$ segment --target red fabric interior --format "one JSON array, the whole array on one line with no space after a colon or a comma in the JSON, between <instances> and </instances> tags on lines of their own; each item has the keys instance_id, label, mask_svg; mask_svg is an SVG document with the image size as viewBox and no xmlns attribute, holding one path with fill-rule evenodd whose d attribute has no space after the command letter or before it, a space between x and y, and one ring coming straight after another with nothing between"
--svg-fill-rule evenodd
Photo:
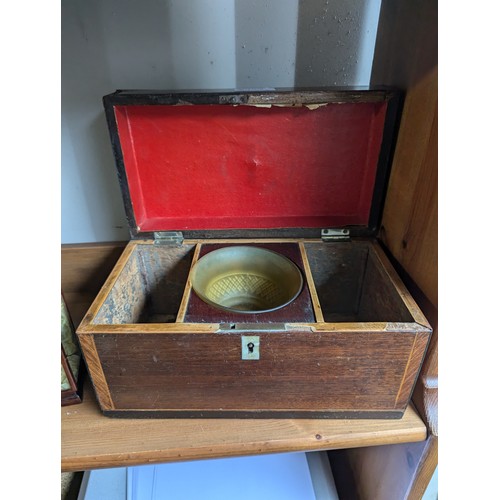
<instances>
[{"instance_id":1,"label":"red fabric interior","mask_svg":"<svg viewBox=\"0 0 500 500\"><path fill-rule=\"evenodd\" d=\"M308 227L336 227L346 225L368 225L369 215L386 111L386 103L345 103L322 106L314 110L303 107L270 107L215 105L149 106L116 106L115 111L133 209L139 231Z\"/></svg>"}]
</instances>

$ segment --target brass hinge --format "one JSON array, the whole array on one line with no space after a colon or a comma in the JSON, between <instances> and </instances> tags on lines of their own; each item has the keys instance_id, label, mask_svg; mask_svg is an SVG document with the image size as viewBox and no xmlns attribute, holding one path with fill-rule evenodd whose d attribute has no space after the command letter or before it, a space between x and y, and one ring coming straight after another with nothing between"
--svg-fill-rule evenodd
<instances>
[{"instance_id":1,"label":"brass hinge","mask_svg":"<svg viewBox=\"0 0 500 500\"><path fill-rule=\"evenodd\" d=\"M327 242L335 242L350 241L350 233L349 229L321 229L321 237L322 241Z\"/></svg>"},{"instance_id":2,"label":"brass hinge","mask_svg":"<svg viewBox=\"0 0 500 500\"><path fill-rule=\"evenodd\" d=\"M179 245L183 243L183 232L167 231L164 232L154 232L154 244L163 245Z\"/></svg>"}]
</instances>

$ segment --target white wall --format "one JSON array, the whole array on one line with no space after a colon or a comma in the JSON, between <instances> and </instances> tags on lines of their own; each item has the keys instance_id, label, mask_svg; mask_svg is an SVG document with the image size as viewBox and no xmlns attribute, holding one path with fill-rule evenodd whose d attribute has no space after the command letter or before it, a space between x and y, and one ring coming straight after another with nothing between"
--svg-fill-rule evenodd
<instances>
[{"instance_id":1,"label":"white wall","mask_svg":"<svg viewBox=\"0 0 500 500\"><path fill-rule=\"evenodd\" d=\"M62 243L127 240L129 235L102 106L102 96L120 88L173 89L261 88L299 86L368 85L381 0L210 0L75 0L62 3L62 126L61 205Z\"/></svg>"}]
</instances>

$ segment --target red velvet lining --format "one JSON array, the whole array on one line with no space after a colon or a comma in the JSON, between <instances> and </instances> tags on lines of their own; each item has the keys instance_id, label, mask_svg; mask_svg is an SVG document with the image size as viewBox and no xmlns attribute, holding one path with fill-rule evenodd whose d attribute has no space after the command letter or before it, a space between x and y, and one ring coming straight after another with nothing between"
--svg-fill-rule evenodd
<instances>
[{"instance_id":1,"label":"red velvet lining","mask_svg":"<svg viewBox=\"0 0 500 500\"><path fill-rule=\"evenodd\" d=\"M307 108L212 105L154 106L115 106L115 112L134 214L140 231L255 228L322 227L368 224L369 215L385 117L386 103L331 104L312 110Z\"/></svg>"}]
</instances>

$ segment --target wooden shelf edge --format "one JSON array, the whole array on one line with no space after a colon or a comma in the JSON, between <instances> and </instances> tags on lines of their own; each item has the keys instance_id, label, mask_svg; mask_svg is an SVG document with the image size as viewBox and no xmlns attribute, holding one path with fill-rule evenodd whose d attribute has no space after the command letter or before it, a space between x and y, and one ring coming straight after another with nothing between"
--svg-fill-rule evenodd
<instances>
[{"instance_id":1,"label":"wooden shelf edge","mask_svg":"<svg viewBox=\"0 0 500 500\"><path fill-rule=\"evenodd\" d=\"M81 404L61 409L62 441L61 470L65 472L138 465L273 453L339 449L423 441L428 436L425 424L412 406L408 407L402 419L398 420L363 419L349 420L295 419L120 419L105 417L100 412L91 387L86 385L84 395L84 400Z\"/></svg>"}]
</instances>

